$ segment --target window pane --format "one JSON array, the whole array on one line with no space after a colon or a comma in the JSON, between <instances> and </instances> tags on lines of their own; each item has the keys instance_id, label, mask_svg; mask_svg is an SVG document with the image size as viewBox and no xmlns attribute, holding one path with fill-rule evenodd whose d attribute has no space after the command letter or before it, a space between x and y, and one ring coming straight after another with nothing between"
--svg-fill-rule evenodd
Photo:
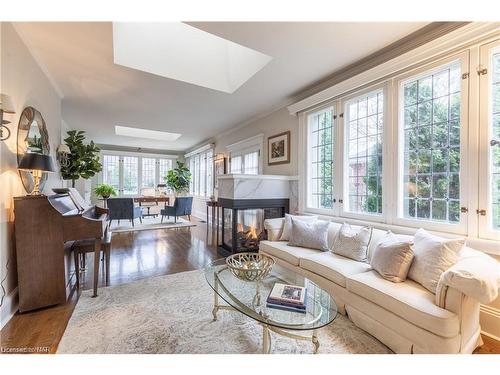
<instances>
[{"instance_id":1,"label":"window pane","mask_svg":"<svg viewBox=\"0 0 500 375\"><path fill-rule=\"evenodd\" d=\"M142 187L145 188L143 187L155 188L155 179L156 169L155 167L156 159L152 158L142 158Z\"/></svg>"},{"instance_id":2,"label":"window pane","mask_svg":"<svg viewBox=\"0 0 500 375\"><path fill-rule=\"evenodd\" d=\"M123 159L123 194L128 195L134 195L138 194L138 158L134 157L124 156Z\"/></svg>"},{"instance_id":3,"label":"window pane","mask_svg":"<svg viewBox=\"0 0 500 375\"><path fill-rule=\"evenodd\" d=\"M195 155L194 158L194 172L193 176L194 184L194 193L195 195L199 195L200 193L200 186L199 182L200 170L200 155Z\"/></svg>"},{"instance_id":4,"label":"window pane","mask_svg":"<svg viewBox=\"0 0 500 375\"><path fill-rule=\"evenodd\" d=\"M119 156L111 155L103 155L103 168L102 172L103 176L103 183L111 185L115 189L118 194L119 190Z\"/></svg>"},{"instance_id":5,"label":"window pane","mask_svg":"<svg viewBox=\"0 0 500 375\"><path fill-rule=\"evenodd\" d=\"M203 196L205 196L206 192L205 193L206 183L206 153L204 153L200 155L200 162L199 183L199 190L200 188L199 194Z\"/></svg>"},{"instance_id":6,"label":"window pane","mask_svg":"<svg viewBox=\"0 0 500 375\"><path fill-rule=\"evenodd\" d=\"M191 157L189 160L189 169L191 173L191 178L189 190L190 194L194 194L194 176L195 166L194 157Z\"/></svg>"},{"instance_id":7,"label":"window pane","mask_svg":"<svg viewBox=\"0 0 500 375\"><path fill-rule=\"evenodd\" d=\"M242 157L240 156L235 156L231 158L231 164L230 162L231 169L231 173L234 174L241 174L242 172Z\"/></svg>"},{"instance_id":8,"label":"window pane","mask_svg":"<svg viewBox=\"0 0 500 375\"><path fill-rule=\"evenodd\" d=\"M171 159L159 159L159 169L158 184L165 184L166 180L165 179L167 175L169 170L172 169L172 163L173 163ZM168 188L167 187L166 192L169 194L173 192Z\"/></svg>"},{"instance_id":9,"label":"window pane","mask_svg":"<svg viewBox=\"0 0 500 375\"><path fill-rule=\"evenodd\" d=\"M333 108L309 114L308 121L309 137L311 141L311 148L309 151L310 178L308 196L308 203L310 207L317 208L333 208L333 193L334 187L333 182L334 170L333 165L334 137ZM366 102L362 110L365 114L364 121L364 125L366 130L366 114L369 110ZM357 120L352 122L357 125Z\"/></svg>"},{"instance_id":10,"label":"window pane","mask_svg":"<svg viewBox=\"0 0 500 375\"><path fill-rule=\"evenodd\" d=\"M442 68L433 74L404 83L402 88L404 102L402 108L404 121L401 127L404 132L404 173L403 208L405 217L456 223L460 220L459 203L460 182L459 178L460 164L460 68L458 64ZM416 114L409 113L409 109L413 107L416 99L417 103Z\"/></svg>"},{"instance_id":11,"label":"window pane","mask_svg":"<svg viewBox=\"0 0 500 375\"><path fill-rule=\"evenodd\" d=\"M208 153L207 151L207 170L206 187L207 197L209 197L213 195L213 188L214 184L213 177L213 151L209 151Z\"/></svg>"},{"instance_id":12,"label":"window pane","mask_svg":"<svg viewBox=\"0 0 500 375\"><path fill-rule=\"evenodd\" d=\"M259 155L259 151L255 151L244 155L244 174L248 174L257 175L258 173Z\"/></svg>"},{"instance_id":13,"label":"window pane","mask_svg":"<svg viewBox=\"0 0 500 375\"><path fill-rule=\"evenodd\" d=\"M356 177L355 190L352 179L348 190L349 198L346 203L346 211L381 214L382 204L378 204L382 197L381 185L382 181L382 141L383 125L382 121L383 107L383 91L376 91L356 98L347 103L345 109L347 121L349 128L346 153L349 157L348 166L348 174ZM416 83L414 87L408 87L405 91L405 96L411 102L416 102ZM357 121L351 120L357 117ZM366 106L367 111L363 110Z\"/></svg>"},{"instance_id":14,"label":"window pane","mask_svg":"<svg viewBox=\"0 0 500 375\"><path fill-rule=\"evenodd\" d=\"M492 69L491 92L491 97L490 130L490 139L493 140L500 141L500 52L493 54L491 63ZM498 143L490 147L490 160L491 182L491 224L494 229L500 230L500 145Z\"/></svg>"}]
</instances>

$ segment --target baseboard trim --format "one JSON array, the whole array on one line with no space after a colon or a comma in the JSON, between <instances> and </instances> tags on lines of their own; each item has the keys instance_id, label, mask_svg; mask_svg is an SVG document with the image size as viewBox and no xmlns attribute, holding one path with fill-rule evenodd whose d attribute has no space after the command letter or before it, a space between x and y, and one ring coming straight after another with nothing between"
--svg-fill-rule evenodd
<instances>
[{"instance_id":1,"label":"baseboard trim","mask_svg":"<svg viewBox=\"0 0 500 375\"><path fill-rule=\"evenodd\" d=\"M4 299L3 304L0 308L0 329L2 329L10 320L18 310L18 286L16 288L6 295Z\"/></svg>"},{"instance_id":2,"label":"baseboard trim","mask_svg":"<svg viewBox=\"0 0 500 375\"><path fill-rule=\"evenodd\" d=\"M500 310L490 306L484 305L480 305L480 311L481 333L495 340L500 341Z\"/></svg>"}]
</instances>

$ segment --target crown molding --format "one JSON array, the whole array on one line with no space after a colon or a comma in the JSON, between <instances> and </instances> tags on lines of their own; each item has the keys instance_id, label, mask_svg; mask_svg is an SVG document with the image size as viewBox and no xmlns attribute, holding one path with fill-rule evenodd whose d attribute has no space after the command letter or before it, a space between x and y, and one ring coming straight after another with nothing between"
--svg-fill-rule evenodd
<instances>
[{"instance_id":1,"label":"crown molding","mask_svg":"<svg viewBox=\"0 0 500 375\"><path fill-rule=\"evenodd\" d=\"M386 62L364 71L342 81L319 92L297 102L287 107L289 112L293 115L318 105L354 89L373 83L387 77L398 73L410 67L432 58L436 58L478 42L480 40L500 31L500 23L496 22L477 22L470 23L400 55Z\"/></svg>"}]
</instances>

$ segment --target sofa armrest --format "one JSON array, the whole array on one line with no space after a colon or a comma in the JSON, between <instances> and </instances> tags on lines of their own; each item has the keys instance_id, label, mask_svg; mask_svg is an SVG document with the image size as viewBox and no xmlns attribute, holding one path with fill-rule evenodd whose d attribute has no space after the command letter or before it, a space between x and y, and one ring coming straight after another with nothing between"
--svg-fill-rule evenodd
<instances>
[{"instance_id":1,"label":"sofa armrest","mask_svg":"<svg viewBox=\"0 0 500 375\"><path fill-rule=\"evenodd\" d=\"M461 257L457 263L451 267L441 275L437 288L436 295L436 304L441 307L445 308L447 289L453 288L470 297L484 304L488 304L497 298L500 284L500 263L486 254L471 249L465 248L462 252Z\"/></svg>"},{"instance_id":2,"label":"sofa armrest","mask_svg":"<svg viewBox=\"0 0 500 375\"><path fill-rule=\"evenodd\" d=\"M284 224L284 218L276 218L272 219L266 219L264 222L264 227L267 232L267 236L268 240L274 241L278 241L280 239Z\"/></svg>"}]
</instances>

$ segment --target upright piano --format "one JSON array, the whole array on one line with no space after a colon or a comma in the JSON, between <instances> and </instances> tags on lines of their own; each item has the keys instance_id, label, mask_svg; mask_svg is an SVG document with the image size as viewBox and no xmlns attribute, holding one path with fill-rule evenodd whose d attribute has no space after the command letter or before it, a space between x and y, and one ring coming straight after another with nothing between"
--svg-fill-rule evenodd
<instances>
[{"instance_id":1,"label":"upright piano","mask_svg":"<svg viewBox=\"0 0 500 375\"><path fill-rule=\"evenodd\" d=\"M19 297L19 310L23 312L57 304L64 303L69 295L74 271L72 266L71 245L74 240L93 239L95 252L94 271L94 296L97 295L98 276L101 241L107 235L108 223L107 210L93 205L88 206L76 190L69 188L66 193L49 195L14 197L15 231Z\"/></svg>"}]
</instances>

